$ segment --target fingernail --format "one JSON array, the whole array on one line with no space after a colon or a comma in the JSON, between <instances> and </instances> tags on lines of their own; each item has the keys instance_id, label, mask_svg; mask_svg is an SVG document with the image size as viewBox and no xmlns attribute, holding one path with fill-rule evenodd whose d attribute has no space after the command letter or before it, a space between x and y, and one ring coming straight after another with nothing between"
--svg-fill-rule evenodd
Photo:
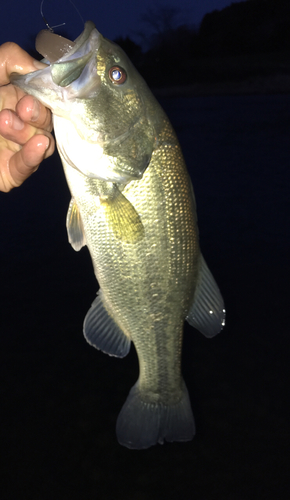
<instances>
[{"instance_id":1,"label":"fingernail","mask_svg":"<svg viewBox=\"0 0 290 500\"><path fill-rule=\"evenodd\" d=\"M46 139L43 141L45 145L45 150L47 150L49 148L50 144L50 140L47 136Z\"/></svg>"},{"instance_id":2,"label":"fingernail","mask_svg":"<svg viewBox=\"0 0 290 500\"><path fill-rule=\"evenodd\" d=\"M40 107L39 102L35 99L33 99L33 103L32 110L31 120L32 122L37 120L39 116L40 112Z\"/></svg>"},{"instance_id":3,"label":"fingernail","mask_svg":"<svg viewBox=\"0 0 290 500\"><path fill-rule=\"evenodd\" d=\"M11 128L13 128L15 130L22 130L24 126L24 124L22 120L16 115L13 115L11 112L10 124L11 122Z\"/></svg>"},{"instance_id":4,"label":"fingernail","mask_svg":"<svg viewBox=\"0 0 290 500\"><path fill-rule=\"evenodd\" d=\"M46 136L41 136L41 140L40 141L37 145L38 147L42 147L44 144L45 148L45 151L49 148L50 144L50 138Z\"/></svg>"},{"instance_id":5,"label":"fingernail","mask_svg":"<svg viewBox=\"0 0 290 500\"><path fill-rule=\"evenodd\" d=\"M37 70L40 70L48 66L48 65L37 60L35 60L34 59L33 64Z\"/></svg>"}]
</instances>

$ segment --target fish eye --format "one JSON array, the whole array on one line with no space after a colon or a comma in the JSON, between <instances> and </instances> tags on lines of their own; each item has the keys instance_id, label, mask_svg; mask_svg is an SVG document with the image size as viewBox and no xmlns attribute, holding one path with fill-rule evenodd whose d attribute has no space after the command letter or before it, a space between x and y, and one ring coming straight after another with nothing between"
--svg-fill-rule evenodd
<instances>
[{"instance_id":1,"label":"fish eye","mask_svg":"<svg viewBox=\"0 0 290 500\"><path fill-rule=\"evenodd\" d=\"M118 66L113 66L109 71L109 77L111 81L115 84L122 84L126 81L127 77L126 73L124 69Z\"/></svg>"}]
</instances>

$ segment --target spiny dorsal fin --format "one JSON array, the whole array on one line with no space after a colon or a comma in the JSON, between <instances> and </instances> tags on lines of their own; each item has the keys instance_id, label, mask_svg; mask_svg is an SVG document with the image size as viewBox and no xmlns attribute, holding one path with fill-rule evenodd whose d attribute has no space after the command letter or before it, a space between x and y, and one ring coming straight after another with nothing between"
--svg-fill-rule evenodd
<instances>
[{"instance_id":1,"label":"spiny dorsal fin","mask_svg":"<svg viewBox=\"0 0 290 500\"><path fill-rule=\"evenodd\" d=\"M66 223L69 241L75 251L79 251L84 245L85 247L86 241L83 226L79 210L73 198L72 197L69 207L67 215Z\"/></svg>"}]
</instances>

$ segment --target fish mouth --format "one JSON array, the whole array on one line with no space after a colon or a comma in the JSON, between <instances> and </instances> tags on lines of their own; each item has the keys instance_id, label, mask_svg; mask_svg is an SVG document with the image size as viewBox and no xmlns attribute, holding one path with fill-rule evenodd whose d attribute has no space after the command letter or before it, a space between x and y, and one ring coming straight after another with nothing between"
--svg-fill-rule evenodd
<instances>
[{"instance_id":1,"label":"fish mouth","mask_svg":"<svg viewBox=\"0 0 290 500\"><path fill-rule=\"evenodd\" d=\"M98 93L101 82L97 74L96 59L102 36L97 30L93 22L89 21L85 23L84 30L78 38L73 42L55 34L44 30L37 35L36 46L38 50L46 58L42 60L48 67L25 75L20 75L16 73L12 74L10 79L13 84L19 87L26 92L33 95L56 114L60 112L64 116L66 106L65 105L66 101L76 98L84 98L95 97ZM55 36L58 40L58 52L54 53L49 48L50 44L55 44ZM54 61L53 60L57 54L62 54L58 60ZM50 52L50 56L46 55Z\"/></svg>"},{"instance_id":2,"label":"fish mouth","mask_svg":"<svg viewBox=\"0 0 290 500\"><path fill-rule=\"evenodd\" d=\"M96 55L100 45L101 36L95 27L94 22L88 21L85 25L85 29L72 45L72 48L59 59L51 64L51 73L53 82L58 86L62 87L66 87L77 82L78 80L78 85L74 87L74 92L78 91L78 97L82 97L80 89L84 87L84 81L88 79L88 74L92 80L92 65L96 65ZM41 33L38 34L37 41L37 45L41 50ZM79 82L79 76L82 76L81 80ZM50 40L49 38L47 44Z\"/></svg>"},{"instance_id":3,"label":"fish mouth","mask_svg":"<svg viewBox=\"0 0 290 500\"><path fill-rule=\"evenodd\" d=\"M37 52L43 56L48 64L67 58L64 56L71 56L83 48L85 43L88 39L92 31L96 29L94 23L88 20L85 24L84 31L79 35L75 41L72 41L67 39L48 30L43 30L39 32L36 38L35 45Z\"/></svg>"}]
</instances>

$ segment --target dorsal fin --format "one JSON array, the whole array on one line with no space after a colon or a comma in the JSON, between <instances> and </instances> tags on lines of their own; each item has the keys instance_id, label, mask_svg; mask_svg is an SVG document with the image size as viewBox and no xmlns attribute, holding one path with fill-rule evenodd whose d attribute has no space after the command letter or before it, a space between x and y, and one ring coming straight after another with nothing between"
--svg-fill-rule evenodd
<instances>
[{"instance_id":1,"label":"dorsal fin","mask_svg":"<svg viewBox=\"0 0 290 500\"><path fill-rule=\"evenodd\" d=\"M200 257L200 266L197 285L195 291L193 303L186 319L190 325L194 326L197 329L205 336L211 338L221 331L225 324L225 312L223 299L219 289L202 255Z\"/></svg>"}]
</instances>

